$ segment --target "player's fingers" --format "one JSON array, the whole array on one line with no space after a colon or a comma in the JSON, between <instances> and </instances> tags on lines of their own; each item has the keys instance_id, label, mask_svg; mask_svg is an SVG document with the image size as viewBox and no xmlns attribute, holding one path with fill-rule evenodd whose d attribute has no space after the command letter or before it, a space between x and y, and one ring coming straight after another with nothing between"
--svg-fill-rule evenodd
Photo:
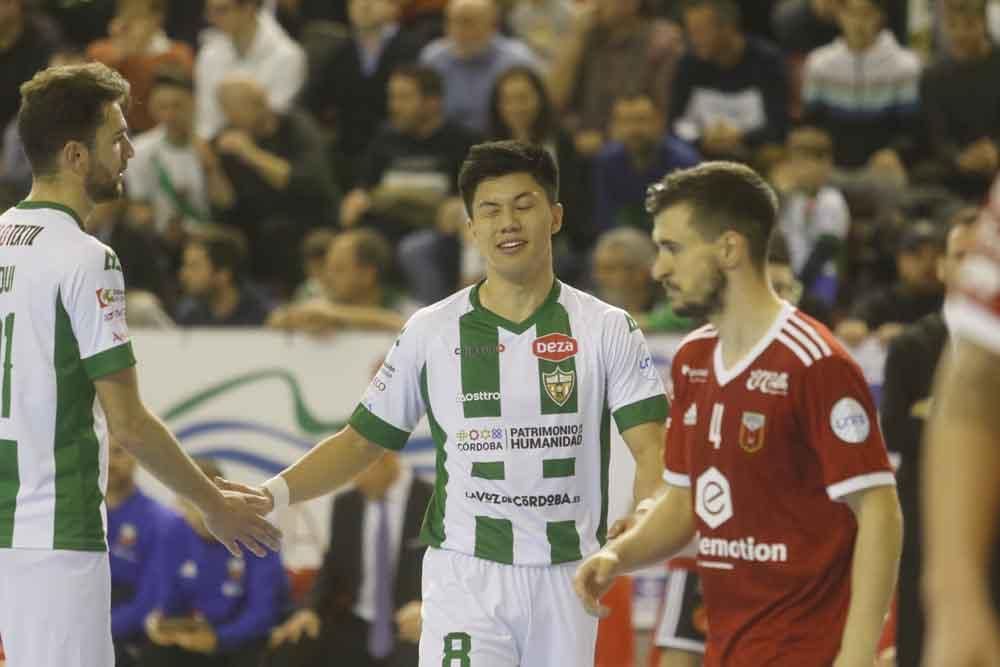
<instances>
[{"instance_id":1,"label":"player's fingers","mask_svg":"<svg viewBox=\"0 0 1000 667\"><path fill-rule=\"evenodd\" d=\"M313 639L318 638L320 630L319 623L311 622L306 626L305 631L308 636Z\"/></svg>"},{"instance_id":2,"label":"player's fingers","mask_svg":"<svg viewBox=\"0 0 1000 667\"><path fill-rule=\"evenodd\" d=\"M241 551L237 542L235 539L220 539L220 540L230 553L235 557L241 557Z\"/></svg>"},{"instance_id":3,"label":"player's fingers","mask_svg":"<svg viewBox=\"0 0 1000 667\"><path fill-rule=\"evenodd\" d=\"M267 550L262 546L250 535L245 534L239 538L240 543L242 543L245 548L259 558L261 558L267 555Z\"/></svg>"},{"instance_id":4,"label":"player's fingers","mask_svg":"<svg viewBox=\"0 0 1000 667\"><path fill-rule=\"evenodd\" d=\"M279 627L272 631L269 637L268 644L269 648L273 649L281 645L285 641L284 631L284 627Z\"/></svg>"},{"instance_id":5,"label":"player's fingers","mask_svg":"<svg viewBox=\"0 0 1000 667\"><path fill-rule=\"evenodd\" d=\"M624 532L628 527L628 522L623 519L618 519L611 527L608 532L607 537L609 540L617 537Z\"/></svg>"},{"instance_id":6,"label":"player's fingers","mask_svg":"<svg viewBox=\"0 0 1000 667\"><path fill-rule=\"evenodd\" d=\"M273 551L278 551L281 545L282 533L280 529L259 517L255 517L250 526L249 531L255 539Z\"/></svg>"}]
</instances>

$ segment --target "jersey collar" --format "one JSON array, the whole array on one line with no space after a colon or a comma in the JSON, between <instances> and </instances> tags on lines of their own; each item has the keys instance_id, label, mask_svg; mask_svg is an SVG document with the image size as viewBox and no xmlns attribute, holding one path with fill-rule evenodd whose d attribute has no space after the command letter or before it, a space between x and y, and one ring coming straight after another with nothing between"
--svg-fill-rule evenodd
<instances>
[{"instance_id":1,"label":"jersey collar","mask_svg":"<svg viewBox=\"0 0 1000 667\"><path fill-rule=\"evenodd\" d=\"M492 325L501 327L516 334L522 334L536 324L541 315L553 304L558 300L561 289L561 282L557 279L553 280L553 285L547 297L531 316L519 323L515 323L500 316L485 308L481 303L479 296L479 290L485 279L475 285L470 294L470 301L475 312L486 322Z\"/></svg>"},{"instance_id":2,"label":"jersey collar","mask_svg":"<svg viewBox=\"0 0 1000 667\"><path fill-rule=\"evenodd\" d=\"M38 209L53 209L65 213L71 217L82 231L85 229L82 221L74 210L62 204L49 201L38 201L34 200L30 201L25 200L20 202L16 206L17 209L27 210Z\"/></svg>"},{"instance_id":3,"label":"jersey collar","mask_svg":"<svg viewBox=\"0 0 1000 667\"><path fill-rule=\"evenodd\" d=\"M714 351L713 363L717 384L722 387L741 375L770 345L777 337L790 316L795 312L795 307L786 301L771 327L767 332L745 356L728 369L724 367L722 351L722 343L721 338L717 340Z\"/></svg>"}]
</instances>

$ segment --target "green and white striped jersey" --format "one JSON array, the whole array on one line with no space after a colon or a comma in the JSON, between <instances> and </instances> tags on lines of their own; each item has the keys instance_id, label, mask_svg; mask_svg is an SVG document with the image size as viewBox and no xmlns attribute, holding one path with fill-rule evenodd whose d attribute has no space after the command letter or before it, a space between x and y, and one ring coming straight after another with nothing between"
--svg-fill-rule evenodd
<instances>
[{"instance_id":1,"label":"green and white striped jersey","mask_svg":"<svg viewBox=\"0 0 1000 667\"><path fill-rule=\"evenodd\" d=\"M92 380L135 364L125 319L124 282L121 267L113 251L83 230L81 222L69 208L45 202L24 202L0 215L0 398L0 548L58 549L99 551L106 549L104 496L107 474L107 428Z\"/></svg>"},{"instance_id":2,"label":"green and white striped jersey","mask_svg":"<svg viewBox=\"0 0 1000 667\"><path fill-rule=\"evenodd\" d=\"M350 419L350 424L368 439L390 449L401 449L421 417L426 414L436 449L436 487L425 518L422 537L428 544L498 562L522 565L544 565L576 561L598 549L606 540L611 417L621 431L646 422L665 421L668 402L641 332L625 312L557 281L545 302L531 318L517 325L482 308L476 285L416 313L407 323Z\"/></svg>"}]
</instances>

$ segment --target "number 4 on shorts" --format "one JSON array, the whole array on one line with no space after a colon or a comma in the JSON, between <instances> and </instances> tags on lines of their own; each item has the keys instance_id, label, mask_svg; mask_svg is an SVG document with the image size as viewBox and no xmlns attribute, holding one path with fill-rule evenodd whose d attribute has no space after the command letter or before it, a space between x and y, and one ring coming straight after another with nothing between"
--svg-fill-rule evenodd
<instances>
[{"instance_id":1,"label":"number 4 on shorts","mask_svg":"<svg viewBox=\"0 0 1000 667\"><path fill-rule=\"evenodd\" d=\"M444 653L442 663L442 667L471 667L470 653L471 649L471 638L468 633L460 632L454 632L444 636Z\"/></svg>"}]
</instances>

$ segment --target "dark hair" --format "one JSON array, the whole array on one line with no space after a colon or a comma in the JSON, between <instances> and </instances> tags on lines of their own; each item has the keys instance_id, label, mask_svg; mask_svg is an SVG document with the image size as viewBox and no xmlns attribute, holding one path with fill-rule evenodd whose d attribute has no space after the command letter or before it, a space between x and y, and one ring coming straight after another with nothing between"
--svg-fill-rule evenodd
<instances>
[{"instance_id":1,"label":"dark hair","mask_svg":"<svg viewBox=\"0 0 1000 667\"><path fill-rule=\"evenodd\" d=\"M185 69L172 63L168 63L156 69L150 90L160 87L169 87L181 89L193 94L194 88L193 79L190 73L184 70Z\"/></svg>"},{"instance_id":2,"label":"dark hair","mask_svg":"<svg viewBox=\"0 0 1000 667\"><path fill-rule=\"evenodd\" d=\"M776 264L790 266L791 262L790 251L786 240L784 236L777 228L772 234L769 245L767 260L767 264Z\"/></svg>"},{"instance_id":3,"label":"dark hair","mask_svg":"<svg viewBox=\"0 0 1000 667\"><path fill-rule=\"evenodd\" d=\"M962 16L972 16L978 18L987 19L987 0L945 0L943 10L944 14L956 14Z\"/></svg>"},{"instance_id":4,"label":"dark hair","mask_svg":"<svg viewBox=\"0 0 1000 667\"><path fill-rule=\"evenodd\" d=\"M532 128L532 140L537 143L542 143L554 135L558 126L554 107L550 98L545 84L535 69L525 66L515 66L506 70L497 80L492 90L490 105L490 133L493 138L499 140L512 138L511 128L506 125L500 112L501 87L510 79L518 76L527 78L539 99L539 111Z\"/></svg>"},{"instance_id":5,"label":"dark hair","mask_svg":"<svg viewBox=\"0 0 1000 667\"><path fill-rule=\"evenodd\" d=\"M359 228L340 233L337 238L350 238L354 243L355 260L363 266L374 268L380 283L392 267L393 252L389 243L381 233L371 228Z\"/></svg>"},{"instance_id":6,"label":"dark hair","mask_svg":"<svg viewBox=\"0 0 1000 667\"><path fill-rule=\"evenodd\" d=\"M444 96L444 81L440 74L434 69L424 65L403 65L393 70L392 77L404 77L415 81L422 96L427 97L435 97L440 98Z\"/></svg>"},{"instance_id":7,"label":"dark hair","mask_svg":"<svg viewBox=\"0 0 1000 667\"><path fill-rule=\"evenodd\" d=\"M740 5L733 0L683 0L681 7L683 11L701 7L708 6L714 9L718 17L727 22L735 24L739 26L742 20L742 11Z\"/></svg>"},{"instance_id":8,"label":"dark hair","mask_svg":"<svg viewBox=\"0 0 1000 667\"><path fill-rule=\"evenodd\" d=\"M478 144L472 147L461 167L458 179L458 186L468 214L472 216L472 206L476 190L483 181L517 173L528 173L541 185L551 203L558 203L558 168L553 157L544 147L519 141L506 140Z\"/></svg>"},{"instance_id":9,"label":"dark hair","mask_svg":"<svg viewBox=\"0 0 1000 667\"><path fill-rule=\"evenodd\" d=\"M237 229L220 225L211 225L199 230L190 237L188 243L192 245L198 245L204 248L214 271L228 270L232 277L233 283L237 284L242 280L247 256L247 241L242 232Z\"/></svg>"},{"instance_id":10,"label":"dark hair","mask_svg":"<svg viewBox=\"0 0 1000 667\"><path fill-rule=\"evenodd\" d=\"M752 262L759 268L763 268L767 255L768 245L776 220L778 208L777 197L770 185L750 167L735 162L711 161L694 167L673 172L647 189L646 209L653 216L670 207L681 204L689 204L692 208L691 223L705 239L714 240L727 231L735 231L747 239Z\"/></svg>"},{"instance_id":11,"label":"dark hair","mask_svg":"<svg viewBox=\"0 0 1000 667\"><path fill-rule=\"evenodd\" d=\"M56 169L59 153L69 141L78 141L92 148L98 128L105 122L108 104L117 103L127 108L130 88L129 83L116 71L100 63L48 67L20 86L21 103L17 118L18 130L27 157L36 176L52 173Z\"/></svg>"}]
</instances>

